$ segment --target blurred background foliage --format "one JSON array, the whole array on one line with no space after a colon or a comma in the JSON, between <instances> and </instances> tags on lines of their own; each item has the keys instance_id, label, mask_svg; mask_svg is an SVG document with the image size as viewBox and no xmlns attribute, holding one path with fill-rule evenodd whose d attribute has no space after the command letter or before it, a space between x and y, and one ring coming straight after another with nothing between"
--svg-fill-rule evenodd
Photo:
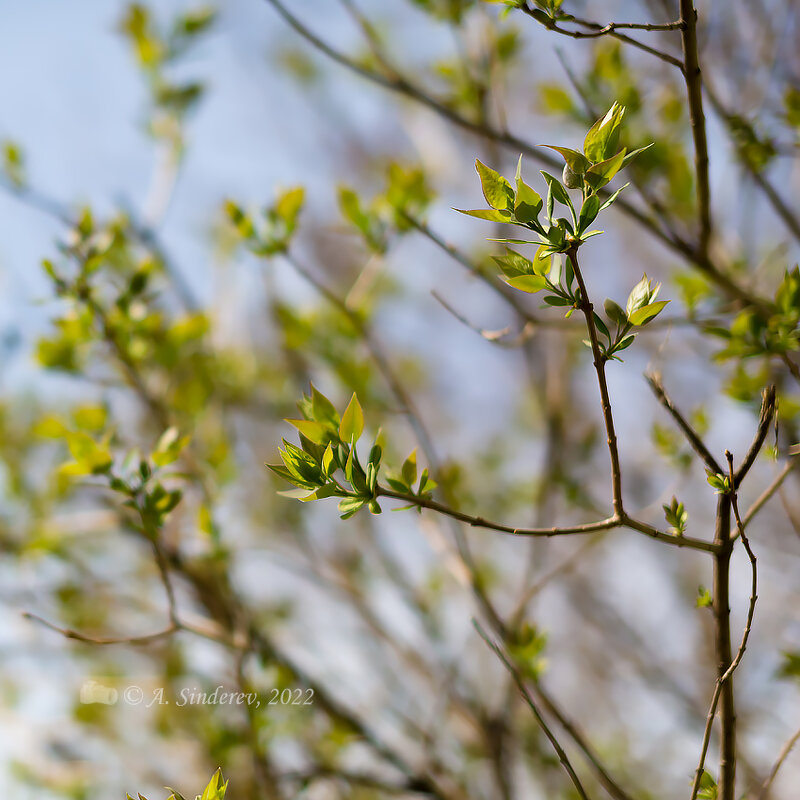
<instances>
[{"instance_id":1,"label":"blurred background foliage","mask_svg":"<svg viewBox=\"0 0 800 800\"><path fill-rule=\"evenodd\" d=\"M356 391L372 438L380 425L386 463L399 466L413 449L452 506L521 525L567 524L607 513L607 456L593 376L579 325L500 282L486 228L451 211L482 206L472 165L476 156L508 176L522 150L527 173L554 162L542 142L579 146L586 128L616 100L626 106L625 147L655 142L631 167L626 209L606 212L606 234L586 246L589 291L621 302L645 270L671 305L610 370L628 505L656 525L674 495L686 505L689 534L710 539L715 499L701 468L650 394L641 373L655 369L715 451L743 452L752 435L764 384L778 384L780 423L770 449L781 460L798 440L798 132L800 117L797 5L788 0L699 4L702 68L706 89L714 233L707 253L697 244L693 149L683 79L673 64L609 35L573 39L521 10L473 0L230 1L216 9L171 0L154 5L90 2L67 12L52 0L51 15L14 3L0 8L2 38L35 45L4 50L3 143L0 459L2 782L14 797L92 798L202 785L221 764L236 798L571 798L560 766L508 677L470 625L490 596L534 677L635 798L683 796L692 775L714 673L709 614L702 601L711 562L622 532L526 542L416 514L359 515L343 524L331 500L307 507L275 493L286 486L267 471L311 382L341 410ZM738 674L742 787L755 790L799 716L800 635L796 583L800 518L794 476L751 528L763 586L749 652ZM676 2L564 0L561 10L583 20L665 23L677 18ZM171 704L85 703L80 694L88 679L109 687L163 688ZM175 704L182 688L215 689L259 692L262 707ZM748 506L781 467L763 457L742 495ZM678 32L635 32L634 38L678 59ZM738 620L746 611L749 566L737 555L733 612ZM266 704L274 689L313 690L312 705ZM796 757L775 785L775 796L789 797L800 775Z\"/></svg>"}]
</instances>

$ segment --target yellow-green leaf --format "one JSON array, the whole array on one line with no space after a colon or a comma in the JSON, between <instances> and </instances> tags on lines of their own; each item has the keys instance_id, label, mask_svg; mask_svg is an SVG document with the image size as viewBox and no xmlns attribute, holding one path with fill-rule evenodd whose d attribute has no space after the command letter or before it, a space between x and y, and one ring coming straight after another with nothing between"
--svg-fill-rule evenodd
<instances>
[{"instance_id":1,"label":"yellow-green leaf","mask_svg":"<svg viewBox=\"0 0 800 800\"><path fill-rule=\"evenodd\" d=\"M342 441L350 443L357 441L360 437L363 431L364 425L364 418L361 406L355 393L354 393L342 417L339 429L339 435Z\"/></svg>"}]
</instances>

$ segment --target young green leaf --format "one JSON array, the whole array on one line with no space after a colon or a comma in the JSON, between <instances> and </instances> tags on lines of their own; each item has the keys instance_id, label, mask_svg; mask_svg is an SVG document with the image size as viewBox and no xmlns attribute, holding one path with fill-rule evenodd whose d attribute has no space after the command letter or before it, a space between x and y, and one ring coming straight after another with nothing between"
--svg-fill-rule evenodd
<instances>
[{"instance_id":1,"label":"young green leaf","mask_svg":"<svg viewBox=\"0 0 800 800\"><path fill-rule=\"evenodd\" d=\"M654 146L655 142L651 142L651 143L647 145L627 153L623 161L621 169L623 169L629 165L638 155L645 151Z\"/></svg>"},{"instance_id":2,"label":"young green leaf","mask_svg":"<svg viewBox=\"0 0 800 800\"><path fill-rule=\"evenodd\" d=\"M341 419L339 430L339 437L343 442L352 443L356 442L360 437L363 431L364 425L364 418L362 409L355 393L354 393Z\"/></svg>"},{"instance_id":3,"label":"young green leaf","mask_svg":"<svg viewBox=\"0 0 800 800\"><path fill-rule=\"evenodd\" d=\"M601 203L600 199L596 194L592 194L584 201L579 214L579 234L586 230L598 215Z\"/></svg>"},{"instance_id":4,"label":"young green leaf","mask_svg":"<svg viewBox=\"0 0 800 800\"><path fill-rule=\"evenodd\" d=\"M621 168L625 157L625 147L615 155L603 161L592 166L587 172L584 177L587 184L595 191L601 188L611 181L611 180Z\"/></svg>"},{"instance_id":5,"label":"young green leaf","mask_svg":"<svg viewBox=\"0 0 800 800\"><path fill-rule=\"evenodd\" d=\"M487 202L493 209L504 210L514 207L514 192L508 180L484 164L480 160L476 160L475 165L481 181L482 191Z\"/></svg>"},{"instance_id":6,"label":"young green leaf","mask_svg":"<svg viewBox=\"0 0 800 800\"><path fill-rule=\"evenodd\" d=\"M710 607L713 603L713 599L709 590L701 584L698 588L698 592L696 600L696 608Z\"/></svg>"},{"instance_id":7,"label":"young green leaf","mask_svg":"<svg viewBox=\"0 0 800 800\"><path fill-rule=\"evenodd\" d=\"M317 390L315 386L311 383L311 408L314 421L326 424L337 430L341 419L333 403L327 397Z\"/></svg>"},{"instance_id":8,"label":"young green leaf","mask_svg":"<svg viewBox=\"0 0 800 800\"><path fill-rule=\"evenodd\" d=\"M324 446L331 440L331 432L328 426L321 422L307 420L291 419L287 418L284 421L292 425L304 436L313 443Z\"/></svg>"},{"instance_id":9,"label":"young green leaf","mask_svg":"<svg viewBox=\"0 0 800 800\"><path fill-rule=\"evenodd\" d=\"M625 312L616 302L611 299L606 299L604 303L604 308L607 315L611 321L620 326L623 326L627 324L627 316Z\"/></svg>"},{"instance_id":10,"label":"young green leaf","mask_svg":"<svg viewBox=\"0 0 800 800\"><path fill-rule=\"evenodd\" d=\"M549 145L540 145L556 151L561 154L569 168L575 173L581 175L585 173L591 165L590 161L582 154L577 151L567 148Z\"/></svg>"},{"instance_id":11,"label":"young green leaf","mask_svg":"<svg viewBox=\"0 0 800 800\"><path fill-rule=\"evenodd\" d=\"M342 520L348 519L358 512L369 500L368 498L360 497L348 497L341 500L338 505L338 509Z\"/></svg>"},{"instance_id":12,"label":"young green leaf","mask_svg":"<svg viewBox=\"0 0 800 800\"><path fill-rule=\"evenodd\" d=\"M540 195L527 185L521 177L521 170L522 156L520 156L517 168L516 179L516 187L517 189L514 207L514 213L517 220L523 223L533 223L537 222L538 215L543 206L543 201Z\"/></svg>"},{"instance_id":13,"label":"young green leaf","mask_svg":"<svg viewBox=\"0 0 800 800\"><path fill-rule=\"evenodd\" d=\"M547 288L549 284L546 278L538 275L522 275L518 277L509 278L507 282L511 287L527 293L535 293Z\"/></svg>"},{"instance_id":14,"label":"young green leaf","mask_svg":"<svg viewBox=\"0 0 800 800\"><path fill-rule=\"evenodd\" d=\"M493 209L488 209L466 210L454 208L454 210L465 215L484 220L489 221L502 223L513 224L515 218L507 211L500 211Z\"/></svg>"},{"instance_id":15,"label":"young green leaf","mask_svg":"<svg viewBox=\"0 0 800 800\"><path fill-rule=\"evenodd\" d=\"M632 312L629 317L629 322L635 326L641 326L646 324L656 317L663 309L667 305L669 301L660 301L648 304Z\"/></svg>"},{"instance_id":16,"label":"young green leaf","mask_svg":"<svg viewBox=\"0 0 800 800\"><path fill-rule=\"evenodd\" d=\"M596 121L585 137L584 146L584 153L589 160L595 164L605 161L615 152L619 139L619 127L625 111L624 107L615 102L606 114L600 119Z\"/></svg>"}]
</instances>

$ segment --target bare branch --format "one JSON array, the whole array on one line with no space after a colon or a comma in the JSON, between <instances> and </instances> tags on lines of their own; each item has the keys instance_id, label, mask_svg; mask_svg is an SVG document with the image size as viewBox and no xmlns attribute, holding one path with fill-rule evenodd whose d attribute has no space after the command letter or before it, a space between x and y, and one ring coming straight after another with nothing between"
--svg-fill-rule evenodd
<instances>
[{"instance_id":1,"label":"bare branch","mask_svg":"<svg viewBox=\"0 0 800 800\"><path fill-rule=\"evenodd\" d=\"M90 644L103 646L110 645L145 645L158 640L169 637L181 629L181 626L173 622L162 630L149 634L118 637L104 637L85 634L73 629L61 627L31 612L23 612L22 617L36 622L68 639Z\"/></svg>"},{"instance_id":2,"label":"bare branch","mask_svg":"<svg viewBox=\"0 0 800 800\"><path fill-rule=\"evenodd\" d=\"M410 505L428 509L465 523L471 526L524 537L550 537L555 536L592 533L624 527L637 531L651 538L679 547L684 547L716 554L717 548L713 543L684 536L674 536L627 516L622 517L612 516L603 520L574 526L542 528L513 527L493 522L482 517L466 514L430 499L416 495L405 494L380 486L376 489L378 496L396 499Z\"/></svg>"},{"instance_id":3,"label":"bare branch","mask_svg":"<svg viewBox=\"0 0 800 800\"><path fill-rule=\"evenodd\" d=\"M787 461L783 468L764 491L753 503L743 517L743 524L746 526L780 488L785 480L788 476L800 462L800 455L795 455ZM732 533L731 539L738 538L738 527Z\"/></svg>"},{"instance_id":4,"label":"bare branch","mask_svg":"<svg viewBox=\"0 0 800 800\"><path fill-rule=\"evenodd\" d=\"M757 433L741 465L732 478L732 483L734 490L738 487L755 461L764 443L776 410L776 387L772 385L765 389L762 395L762 403Z\"/></svg>"},{"instance_id":5,"label":"bare branch","mask_svg":"<svg viewBox=\"0 0 800 800\"><path fill-rule=\"evenodd\" d=\"M680 0L681 31L683 50L683 72L688 94L689 111L695 154L696 191L699 220L699 253L705 257L708 253L712 229L710 201L709 164L705 117L703 108L701 68L699 64L697 34L697 13L692 0Z\"/></svg>"},{"instance_id":6,"label":"bare branch","mask_svg":"<svg viewBox=\"0 0 800 800\"><path fill-rule=\"evenodd\" d=\"M660 375L653 373L644 376L659 401L670 414L684 435L688 442L705 464L707 468L715 474L722 474L722 469L716 460L702 441L698 433L694 430L675 406L665 391Z\"/></svg>"},{"instance_id":7,"label":"bare branch","mask_svg":"<svg viewBox=\"0 0 800 800\"><path fill-rule=\"evenodd\" d=\"M512 677L520 693L536 719L551 744L561 763L571 780L581 800L588 800L588 796L571 764L567 755L546 722L542 715L517 668L510 661L498 645L491 640L485 631L475 619L472 623L481 637L488 646L496 655Z\"/></svg>"},{"instance_id":8,"label":"bare branch","mask_svg":"<svg viewBox=\"0 0 800 800\"><path fill-rule=\"evenodd\" d=\"M795 745L800 739L800 729L798 729L786 742L783 746L767 777L762 785L758 796L758 800L767 800L773 783L776 777L778 772Z\"/></svg>"},{"instance_id":9,"label":"bare branch","mask_svg":"<svg viewBox=\"0 0 800 800\"><path fill-rule=\"evenodd\" d=\"M589 31L578 31L561 28L554 20L536 15L535 10L523 5L520 10L537 21L549 30L574 39L584 39L597 38L608 35L645 52L683 71L683 61L665 52L644 43L626 34L620 33L619 29L634 29L652 31L682 29L683 22L672 23L665 26L629 23L610 23L606 25L576 18L569 21L590 29Z\"/></svg>"}]
</instances>

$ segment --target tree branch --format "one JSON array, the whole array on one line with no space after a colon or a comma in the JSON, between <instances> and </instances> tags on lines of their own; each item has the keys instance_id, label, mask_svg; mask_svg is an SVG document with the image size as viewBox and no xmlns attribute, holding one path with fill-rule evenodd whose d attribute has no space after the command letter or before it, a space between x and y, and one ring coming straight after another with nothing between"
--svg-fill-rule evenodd
<instances>
[{"instance_id":1,"label":"tree branch","mask_svg":"<svg viewBox=\"0 0 800 800\"><path fill-rule=\"evenodd\" d=\"M542 528L526 528L503 525L478 516L469 515L451 508L436 501L421 496L401 493L378 485L377 495L402 501L407 504L431 510L465 523L471 526L524 537L548 537L564 535L585 534L625 527L642 533L651 538L679 547L685 547L715 554L718 550L713 543L684 536L674 536L631 518L626 514L622 517L613 516L603 520L574 526Z\"/></svg>"},{"instance_id":2,"label":"tree branch","mask_svg":"<svg viewBox=\"0 0 800 800\"><path fill-rule=\"evenodd\" d=\"M671 415L689 443L708 468L715 474L722 474L722 469L716 460L707 448L699 435L689 424L676 407L666 393L660 375L656 373L651 373L644 376L659 401Z\"/></svg>"},{"instance_id":3,"label":"tree branch","mask_svg":"<svg viewBox=\"0 0 800 800\"><path fill-rule=\"evenodd\" d=\"M697 28L697 13L692 0L680 0L681 33L683 49L683 73L687 89L690 120L695 152L696 193L699 218L700 222L698 250L701 257L707 257L712 229L710 202L709 166L708 150L702 92L702 78L698 55Z\"/></svg>"},{"instance_id":4,"label":"tree branch","mask_svg":"<svg viewBox=\"0 0 800 800\"><path fill-rule=\"evenodd\" d=\"M758 800L767 800L773 783L782 765L795 745L800 739L800 729L798 729L786 742L783 746L767 777L762 785L758 796Z\"/></svg>"},{"instance_id":5,"label":"tree branch","mask_svg":"<svg viewBox=\"0 0 800 800\"><path fill-rule=\"evenodd\" d=\"M605 373L605 358L600 348L597 331L594 319L594 312L577 259L577 247L573 246L566 253L572 264L581 295L581 310L584 315L592 346L593 360L600 392L603 416L607 435L607 442L611 464L613 506L616 517L622 517L625 513L623 507L621 475L621 470L616 436L610 400Z\"/></svg>"},{"instance_id":6,"label":"tree branch","mask_svg":"<svg viewBox=\"0 0 800 800\"><path fill-rule=\"evenodd\" d=\"M746 622L739 647L736 655L718 678L707 716L700 759L695 776L690 800L696 800L702 775L716 709L721 696L725 692L721 714L720 775L718 790L720 800L734 800L736 756L735 750L736 722L733 699L732 675L743 659L752 627L757 597L757 559L751 548L739 511L736 491L733 487L728 495L720 495L720 501L725 497L729 502L728 517L732 508L739 534L751 564L751 592ZM727 619L727 645L730 649L730 636L728 598L727 593L724 597L714 596L715 614L720 621ZM726 450L729 479L734 487L733 455ZM717 640L724 639L724 633L717 622ZM727 579L727 571L717 566L717 574ZM715 593L720 582L715 576ZM725 554L716 556L719 561ZM719 525L725 521L718 518ZM727 554L728 564L730 553L728 549Z\"/></svg>"},{"instance_id":7,"label":"tree branch","mask_svg":"<svg viewBox=\"0 0 800 800\"><path fill-rule=\"evenodd\" d=\"M762 395L762 403L757 433L740 467L732 477L733 489L737 489L755 461L764 443L776 410L776 387L772 385L765 389Z\"/></svg>"},{"instance_id":8,"label":"tree branch","mask_svg":"<svg viewBox=\"0 0 800 800\"><path fill-rule=\"evenodd\" d=\"M558 757L560 762L570 778L581 800L588 800L588 796L568 758L566 753L547 724L533 698L527 688L524 680L519 671L510 661L498 645L491 640L485 631L475 619L472 623L481 637L487 645L495 654L512 677L520 693L536 719L552 746Z\"/></svg>"},{"instance_id":9,"label":"tree branch","mask_svg":"<svg viewBox=\"0 0 800 800\"><path fill-rule=\"evenodd\" d=\"M574 39L583 39L596 38L608 35L645 52L683 71L683 61L665 52L650 46L626 34L620 33L619 29L634 29L650 31L658 31L682 29L683 22L671 23L663 26L655 25L628 23L610 23L606 25L581 19L575 18L569 21L592 30L588 32L569 30L561 27L553 20L543 18L536 15L536 11L527 6L523 6L519 9L549 30Z\"/></svg>"}]
</instances>

